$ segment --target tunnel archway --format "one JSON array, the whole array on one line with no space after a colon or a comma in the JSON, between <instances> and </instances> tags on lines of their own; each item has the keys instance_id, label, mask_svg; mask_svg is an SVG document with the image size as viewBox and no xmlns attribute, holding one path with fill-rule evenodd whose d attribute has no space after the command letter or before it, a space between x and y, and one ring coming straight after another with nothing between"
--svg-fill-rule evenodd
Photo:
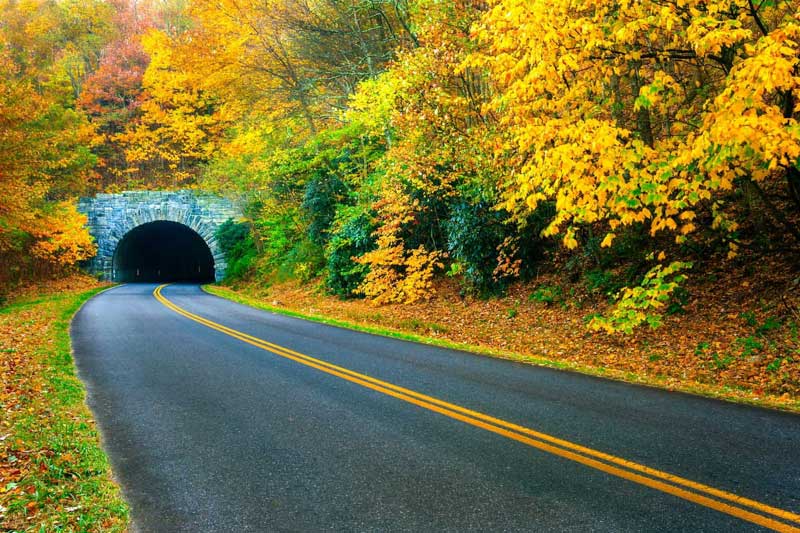
<instances>
[{"instance_id":1,"label":"tunnel archway","mask_svg":"<svg viewBox=\"0 0 800 533\"><path fill-rule=\"evenodd\" d=\"M214 258L208 244L197 232L182 223L160 220L139 225L126 233L118 243L114 252L112 272L113 281L126 282L168 282L183 281L205 283L215 281L215 271Z\"/></svg>"}]
</instances>

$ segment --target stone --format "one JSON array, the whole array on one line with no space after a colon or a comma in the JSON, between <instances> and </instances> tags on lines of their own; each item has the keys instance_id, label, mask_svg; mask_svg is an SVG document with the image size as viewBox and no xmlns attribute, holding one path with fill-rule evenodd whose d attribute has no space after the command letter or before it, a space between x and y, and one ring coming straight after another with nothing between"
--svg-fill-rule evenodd
<instances>
[{"instance_id":1,"label":"stone","mask_svg":"<svg viewBox=\"0 0 800 533\"><path fill-rule=\"evenodd\" d=\"M113 280L114 256L117 245L129 231L145 223L164 220L182 224L197 232L207 244L215 261L215 276L218 281L223 279L227 262L215 237L216 231L220 225L229 219L241 219L242 211L229 199L203 192L187 190L172 191L128 191L112 194L99 194L93 197L80 198L77 209L88 217L88 228L95 240L98 250L97 254L86 266L89 271L107 280Z\"/></svg>"}]
</instances>

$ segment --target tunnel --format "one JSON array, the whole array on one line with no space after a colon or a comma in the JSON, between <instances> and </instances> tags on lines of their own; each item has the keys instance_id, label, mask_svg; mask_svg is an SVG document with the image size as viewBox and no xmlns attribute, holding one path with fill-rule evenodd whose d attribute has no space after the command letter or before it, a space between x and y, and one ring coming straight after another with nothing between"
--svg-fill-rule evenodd
<instances>
[{"instance_id":1,"label":"tunnel","mask_svg":"<svg viewBox=\"0 0 800 533\"><path fill-rule=\"evenodd\" d=\"M157 221L141 225L129 231L119 242L114 253L113 262L113 280L120 282L175 282L179 281L205 283L214 281L215 277L213 256L208 246L202 237L192 229L182 224L168 221Z\"/></svg>"}]
</instances>

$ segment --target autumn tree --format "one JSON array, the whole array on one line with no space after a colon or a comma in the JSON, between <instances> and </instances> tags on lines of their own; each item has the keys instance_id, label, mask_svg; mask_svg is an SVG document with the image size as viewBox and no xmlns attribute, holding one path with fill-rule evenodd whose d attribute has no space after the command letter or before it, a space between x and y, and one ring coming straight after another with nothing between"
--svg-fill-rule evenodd
<instances>
[{"instance_id":1,"label":"autumn tree","mask_svg":"<svg viewBox=\"0 0 800 533\"><path fill-rule=\"evenodd\" d=\"M659 324L659 316L698 258L735 259L740 253L796 253L800 247L800 138L797 124L799 16L795 4L738 0L627 0L622 2L510 0L243 0L192 0L142 35L143 54L109 51L86 86L84 104L102 133L123 147L125 182L153 186L198 184L245 198L261 273L292 259L305 279L327 265L329 287L338 294L364 295L379 303L429 298L438 268L464 281L464 289L487 293L503 289L510 278L532 274L548 253L556 256L556 266L628 264L616 305L590 326L609 331L629 331L642 323ZM129 66L130 79L110 66ZM137 75L147 62L139 90Z\"/></svg>"},{"instance_id":2,"label":"autumn tree","mask_svg":"<svg viewBox=\"0 0 800 533\"><path fill-rule=\"evenodd\" d=\"M360 259L371 268L360 290L375 301L411 301L432 296L431 276L435 267L441 268L447 251L457 248L449 244L446 229L454 203L493 200L496 179L490 167L491 159L483 148L483 140L493 126L493 118L482 110L489 94L486 77L480 69L460 67L474 46L470 41L470 29L482 13L483 3L470 1L450 3L418 1L411 22L416 31L415 46L399 52L397 59L388 72L361 86L351 105L355 111L371 116L373 128L385 128L390 134L390 147L382 164L387 181L374 205L378 214L377 249ZM483 268L493 272L496 265L496 254ZM453 257L455 263L466 261L466 256Z\"/></svg>"},{"instance_id":3,"label":"autumn tree","mask_svg":"<svg viewBox=\"0 0 800 533\"><path fill-rule=\"evenodd\" d=\"M53 53L48 60L43 52L46 48L39 39L48 40L53 36L33 33L20 35L16 33L19 25L31 28L40 23L48 23L55 17L60 6L33 3L22 6L4 4L0 6L8 24L0 29L0 197L0 259L4 267L0 273L0 283L4 286L8 283L31 277L57 273L94 253L94 247L83 225L85 219L67 201L85 188L94 177L92 169L95 160L88 148L93 136L85 117L72 106L71 78L60 55ZM21 49L22 37L29 40L30 47Z\"/></svg>"},{"instance_id":4,"label":"autumn tree","mask_svg":"<svg viewBox=\"0 0 800 533\"><path fill-rule=\"evenodd\" d=\"M124 150L118 136L139 119L142 96L144 72L149 63L149 57L142 48L141 36L155 24L155 17L148 5L130 4L125 1L112 2L114 13L112 21L115 28L114 36L103 48L98 66L87 78L78 97L78 104L87 114L99 137L92 151L99 157L98 172L102 180L96 185L101 191L127 185L129 176Z\"/></svg>"},{"instance_id":5,"label":"autumn tree","mask_svg":"<svg viewBox=\"0 0 800 533\"><path fill-rule=\"evenodd\" d=\"M643 225L654 238L669 232L679 244L698 232L717 231L727 243L730 257L743 244L730 205L735 191L754 190L778 230L798 246L800 234L789 213L797 214L796 189L800 144L796 105L800 84L798 7L789 2L707 1L546 2L521 0L495 0L475 32L488 49L464 64L488 68L496 91L490 107L503 126L496 142L498 160L511 178L503 182L504 206L520 218L547 200L556 201L556 215L545 234L560 234L567 248L579 247L580 227L592 226L606 234L602 246L612 246L621 231ZM655 318L674 288L676 271L689 265L676 260L667 265L669 250L654 248L654 264L641 288L630 288L621 296L637 303L633 307L622 305L607 319L593 323L608 330L625 329ZM781 182L789 202L774 200Z\"/></svg>"},{"instance_id":6,"label":"autumn tree","mask_svg":"<svg viewBox=\"0 0 800 533\"><path fill-rule=\"evenodd\" d=\"M115 137L124 147L127 166L126 171L130 173L129 181L135 181L146 186L161 186L174 187L193 182L196 178L199 164L209 160L215 149L215 143L223 125L217 114L215 97L197 86L195 74L174 70L173 65L173 50L167 42L168 37L162 32L152 30L142 37L144 48L150 59L148 67L143 76L139 118Z\"/></svg>"}]
</instances>

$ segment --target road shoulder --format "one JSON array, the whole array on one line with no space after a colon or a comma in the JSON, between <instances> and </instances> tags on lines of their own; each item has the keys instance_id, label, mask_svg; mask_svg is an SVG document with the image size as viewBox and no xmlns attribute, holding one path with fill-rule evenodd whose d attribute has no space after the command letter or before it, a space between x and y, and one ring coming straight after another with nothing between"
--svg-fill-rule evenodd
<instances>
[{"instance_id":1,"label":"road shoulder","mask_svg":"<svg viewBox=\"0 0 800 533\"><path fill-rule=\"evenodd\" d=\"M601 365L588 365L568 360L558 360L535 354L504 349L476 342L458 342L448 339L447 331L435 332L437 336L420 335L404 322L397 322L395 327L389 327L375 319L376 314L335 312L335 308L326 307L326 313L313 312L282 302L270 301L247 294L243 291L212 284L202 285L203 290L209 294L258 309L347 329L435 346L470 352L479 355L588 375L607 379L722 400L730 402L796 413L800 413L800 399L758 394L750 391L712 383L702 383L690 380L675 380L659 375L617 369Z\"/></svg>"}]
</instances>

